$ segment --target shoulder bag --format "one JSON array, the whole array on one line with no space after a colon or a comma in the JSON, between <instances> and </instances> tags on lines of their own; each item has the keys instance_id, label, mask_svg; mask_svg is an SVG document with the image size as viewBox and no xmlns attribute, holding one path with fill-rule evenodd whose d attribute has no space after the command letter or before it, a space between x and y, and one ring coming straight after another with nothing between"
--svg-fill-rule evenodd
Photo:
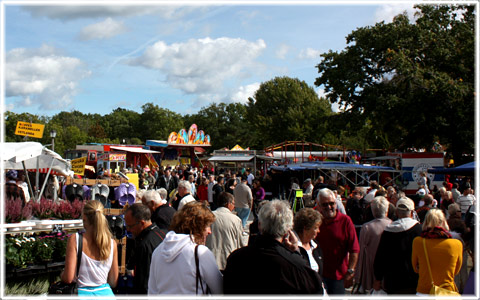
<instances>
[{"instance_id":1,"label":"shoulder bag","mask_svg":"<svg viewBox=\"0 0 480 300\"><path fill-rule=\"evenodd\" d=\"M198 296L198 286L200 285L202 292L202 294L211 294L211 292L208 286L208 284L206 284L206 289L204 289L201 278L200 270L199 265L198 250L198 246L200 245L196 245L195 248L195 255L196 273L196 293Z\"/></svg>"},{"instance_id":2,"label":"shoulder bag","mask_svg":"<svg viewBox=\"0 0 480 300\"><path fill-rule=\"evenodd\" d=\"M57 281L57 282L52 283L50 287L49 288L48 294L53 295L73 295L77 294L77 282L73 282L69 284L65 283L61 281ZM78 274L81 261L83 244L83 238L82 234L79 233L77 237L78 239L77 261L76 266L76 275L78 279Z\"/></svg>"},{"instance_id":3,"label":"shoulder bag","mask_svg":"<svg viewBox=\"0 0 480 300\"><path fill-rule=\"evenodd\" d=\"M455 288L455 292L448 289L444 288L445 287L449 286L449 284L445 283L439 286L435 285L434 283L432 274L429 262L428 255L426 247L425 238L423 238L423 243L425 254L427 265L432 283L432 288L431 288L429 293L430 295L443 296L460 296L460 295L456 286L453 282L453 284Z\"/></svg>"}]
</instances>

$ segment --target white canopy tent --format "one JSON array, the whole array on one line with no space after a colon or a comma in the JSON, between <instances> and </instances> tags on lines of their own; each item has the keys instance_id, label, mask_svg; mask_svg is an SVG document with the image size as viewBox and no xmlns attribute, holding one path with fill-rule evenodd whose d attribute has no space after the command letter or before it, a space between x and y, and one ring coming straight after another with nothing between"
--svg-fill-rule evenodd
<instances>
[{"instance_id":1,"label":"white canopy tent","mask_svg":"<svg viewBox=\"0 0 480 300\"><path fill-rule=\"evenodd\" d=\"M58 154L46 148L41 144L37 142L20 142L16 143L2 143L2 160L4 169L24 170L26 173L28 169L37 171L37 191L38 189L38 176L40 170L43 169L47 170L47 177L38 196L38 200L44 189L49 175L53 171L58 174L65 176L73 176L73 173L70 162L66 161ZM31 186L27 175L26 177L32 191Z\"/></svg>"}]
</instances>

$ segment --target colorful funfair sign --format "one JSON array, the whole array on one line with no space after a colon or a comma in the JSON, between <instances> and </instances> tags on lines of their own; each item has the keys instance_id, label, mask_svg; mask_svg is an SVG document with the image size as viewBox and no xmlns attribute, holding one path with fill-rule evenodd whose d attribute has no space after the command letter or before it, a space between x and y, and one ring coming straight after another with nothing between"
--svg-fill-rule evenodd
<instances>
[{"instance_id":1,"label":"colorful funfair sign","mask_svg":"<svg viewBox=\"0 0 480 300\"><path fill-rule=\"evenodd\" d=\"M187 132L185 129L181 129L178 133L174 132L170 133L167 143L170 144L185 144L196 145L194 144L201 145L210 145L210 136L205 134L202 130L198 130L197 126L196 124L192 124Z\"/></svg>"}]
</instances>

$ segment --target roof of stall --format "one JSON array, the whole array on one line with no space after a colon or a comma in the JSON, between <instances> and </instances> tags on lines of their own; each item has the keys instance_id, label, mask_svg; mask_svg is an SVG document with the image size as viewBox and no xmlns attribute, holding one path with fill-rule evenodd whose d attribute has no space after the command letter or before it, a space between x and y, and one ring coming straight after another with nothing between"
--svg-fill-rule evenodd
<instances>
[{"instance_id":1,"label":"roof of stall","mask_svg":"<svg viewBox=\"0 0 480 300\"><path fill-rule=\"evenodd\" d=\"M5 169L23 170L23 161L27 170L39 169L39 170L52 168L52 171L65 176L73 176L70 163L62 158L58 153L46 148L41 144L37 142L25 142L11 143L7 142L2 144L2 160Z\"/></svg>"},{"instance_id":2,"label":"roof of stall","mask_svg":"<svg viewBox=\"0 0 480 300\"><path fill-rule=\"evenodd\" d=\"M476 164L475 160L474 162L467 163L453 168L436 168L428 169L428 173L451 174L458 175L470 176L473 176L475 172Z\"/></svg>"},{"instance_id":3,"label":"roof of stall","mask_svg":"<svg viewBox=\"0 0 480 300\"><path fill-rule=\"evenodd\" d=\"M374 166L353 164L341 162L329 161L325 162L315 161L310 162L293 164L289 164L281 166L271 166L270 168L274 170L281 171L289 171L312 170L326 169L329 170L352 171L377 171L400 172L394 168L381 166Z\"/></svg>"},{"instance_id":4,"label":"roof of stall","mask_svg":"<svg viewBox=\"0 0 480 300\"><path fill-rule=\"evenodd\" d=\"M137 153L143 153L141 154L150 153L159 153L161 152L151 150L143 149L144 148L130 147L114 146L110 146L110 150L111 149L122 151Z\"/></svg>"}]
</instances>

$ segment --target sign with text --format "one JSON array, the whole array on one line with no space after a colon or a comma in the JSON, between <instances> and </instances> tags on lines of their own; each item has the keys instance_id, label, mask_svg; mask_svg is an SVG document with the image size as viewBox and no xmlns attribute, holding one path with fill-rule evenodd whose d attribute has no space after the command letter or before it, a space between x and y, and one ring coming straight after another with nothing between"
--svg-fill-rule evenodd
<instances>
[{"instance_id":1,"label":"sign with text","mask_svg":"<svg viewBox=\"0 0 480 300\"><path fill-rule=\"evenodd\" d=\"M26 122L24 122L18 121L15 133L15 135L19 135L32 137L37 138L42 138L43 136L44 129L45 125L41 124Z\"/></svg>"},{"instance_id":2,"label":"sign with text","mask_svg":"<svg viewBox=\"0 0 480 300\"><path fill-rule=\"evenodd\" d=\"M124 153L110 153L109 156L109 161L122 161L126 160L126 154Z\"/></svg>"},{"instance_id":3,"label":"sign with text","mask_svg":"<svg viewBox=\"0 0 480 300\"><path fill-rule=\"evenodd\" d=\"M83 176L84 174L86 162L87 157L82 157L80 158L71 160L72 168L72 169L74 172L74 174Z\"/></svg>"}]
</instances>

